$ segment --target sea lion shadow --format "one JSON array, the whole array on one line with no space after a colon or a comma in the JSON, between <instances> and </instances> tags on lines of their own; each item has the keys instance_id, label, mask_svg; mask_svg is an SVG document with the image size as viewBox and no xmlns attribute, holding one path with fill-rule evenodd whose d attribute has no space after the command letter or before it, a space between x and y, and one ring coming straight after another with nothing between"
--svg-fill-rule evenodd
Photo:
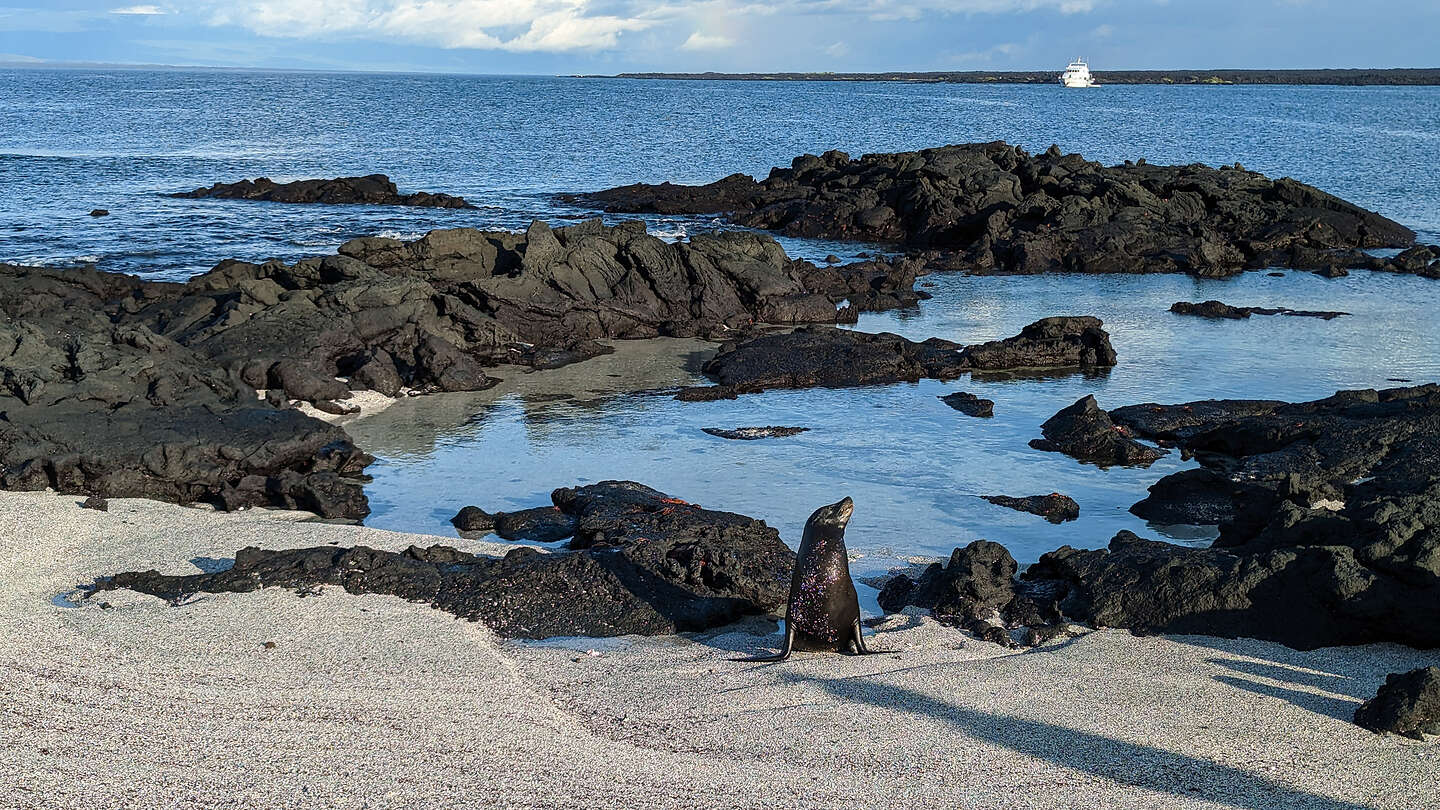
<instances>
[{"instance_id":1,"label":"sea lion shadow","mask_svg":"<svg viewBox=\"0 0 1440 810\"><path fill-rule=\"evenodd\" d=\"M993 714L950 703L914 690L870 679L824 679L785 673L780 678L799 684L818 685L842 700L868 704L890 711L928 717L948 724L969 736L1029 756L1126 785L1194 800L1198 798L1244 810L1268 810L1278 807L1305 807L1311 810L1375 810L1371 807L1317 794L1231 766L1151 746L1010 715Z\"/></svg>"}]
</instances>

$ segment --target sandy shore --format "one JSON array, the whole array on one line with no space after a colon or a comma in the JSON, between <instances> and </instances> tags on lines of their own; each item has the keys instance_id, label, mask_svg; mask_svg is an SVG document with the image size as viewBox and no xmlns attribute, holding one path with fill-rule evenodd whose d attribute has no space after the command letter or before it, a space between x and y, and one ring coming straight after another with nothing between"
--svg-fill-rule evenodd
<instances>
[{"instance_id":1,"label":"sandy shore","mask_svg":"<svg viewBox=\"0 0 1440 810\"><path fill-rule=\"evenodd\" d=\"M483 627L389 597L348 595L333 588L312 599L281 591L200 597L180 607L128 592L107 593L73 608L62 595L101 574L154 567L174 573L223 563L237 547L362 543L394 550L436 538L309 522L271 511L221 514L142 501L112 501L108 514L78 509L75 497L0 492L0 805L6 808L133 807L616 807L1315 808L1325 810L1440 807L1440 747L1369 734L1348 722L1354 708L1389 672L1434 663L1434 655L1391 646L1297 652L1273 644L1188 637L1140 638L1107 630L1032 652L1007 652L917 616L895 616L876 631L873 646L899 653L857 658L809 655L778 666L732 663L728 656L775 642L764 622L715 636L530 644L499 641Z\"/></svg>"}]
</instances>

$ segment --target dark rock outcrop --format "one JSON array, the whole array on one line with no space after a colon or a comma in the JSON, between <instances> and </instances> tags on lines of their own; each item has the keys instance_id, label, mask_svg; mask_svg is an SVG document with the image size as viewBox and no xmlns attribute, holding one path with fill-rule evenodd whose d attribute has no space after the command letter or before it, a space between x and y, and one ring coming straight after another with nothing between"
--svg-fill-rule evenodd
<instances>
[{"instance_id":1,"label":"dark rock outcrop","mask_svg":"<svg viewBox=\"0 0 1440 810\"><path fill-rule=\"evenodd\" d=\"M359 479L370 458L353 446L343 431L290 409L276 409L258 399L253 389L238 379L238 369L224 367L202 350L182 342L184 328L178 321L140 317L140 311L178 299L186 288L84 269L54 270L0 266L0 488L15 490L55 489L60 492L101 497L143 497L186 503L205 500L229 509L260 505L309 509L331 518L360 518L368 512ZM234 308L233 295L223 303L207 301L190 311L191 323L205 316L223 321Z\"/></svg>"},{"instance_id":2,"label":"dark rock outcrop","mask_svg":"<svg viewBox=\"0 0 1440 810\"><path fill-rule=\"evenodd\" d=\"M82 508L98 511L103 511L108 512L109 505L107 499L92 496L86 499L80 504Z\"/></svg>"},{"instance_id":3,"label":"dark rock outcrop","mask_svg":"<svg viewBox=\"0 0 1440 810\"><path fill-rule=\"evenodd\" d=\"M495 528L495 516L475 506L471 505L462 508L451 520L452 525L461 532L489 532Z\"/></svg>"},{"instance_id":4,"label":"dark rock outcrop","mask_svg":"<svg viewBox=\"0 0 1440 810\"><path fill-rule=\"evenodd\" d=\"M1143 405L1117 409L1109 416L1136 434L1177 445L1201 462L1203 470L1178 473L1160 481L1134 511L1170 522L1219 522L1220 535L1211 548L1193 548L1145 540L1123 531L1104 550L1059 549L1026 570L1024 579L1056 588L1061 609L1072 618L1145 632L1189 633L1269 639L1300 648L1393 641L1420 647L1440 647L1440 385L1396 389L1343 391L1322 400L1292 404L1269 401L1210 401L1171 406Z\"/></svg>"},{"instance_id":5,"label":"dark rock outcrop","mask_svg":"<svg viewBox=\"0 0 1440 810\"><path fill-rule=\"evenodd\" d=\"M1282 315L1300 317L1312 317L1328 320L1351 313L1336 311L1320 311L1294 310L1286 308L1242 307L1235 307L1216 300L1209 300L1201 303L1177 302L1170 308L1171 313L1218 319L1247 319L1254 315Z\"/></svg>"},{"instance_id":6,"label":"dark rock outcrop","mask_svg":"<svg viewBox=\"0 0 1440 810\"><path fill-rule=\"evenodd\" d=\"M1165 455L1167 451L1142 444L1135 440L1128 428L1114 423L1106 412L1100 409L1093 396L1087 395L1072 405L1058 412L1042 425L1043 439L1030 440L1029 445L1038 450L1064 453L1082 461L1104 466L1124 465L1147 466Z\"/></svg>"},{"instance_id":7,"label":"dark rock outcrop","mask_svg":"<svg viewBox=\"0 0 1440 810\"><path fill-rule=\"evenodd\" d=\"M874 334L834 328L801 328L790 332L766 334L726 344L701 369L719 385L714 398L775 388L846 387L928 379L950 380L966 372L1042 368L1092 369L1113 366L1117 358L1099 319L1085 316L1047 318L1026 327L1018 336L969 347L935 337L919 343L891 333ZM706 399L704 388L682 390L680 399Z\"/></svg>"},{"instance_id":8,"label":"dark rock outcrop","mask_svg":"<svg viewBox=\"0 0 1440 810\"><path fill-rule=\"evenodd\" d=\"M994 401L987 399L983 399L967 392L956 392L938 397L949 406L969 416L985 418L993 416Z\"/></svg>"},{"instance_id":9,"label":"dark rock outcrop","mask_svg":"<svg viewBox=\"0 0 1440 810\"><path fill-rule=\"evenodd\" d=\"M805 427L771 426L763 427L744 427L732 429L702 428L703 432L722 438L734 440L756 440L764 438L795 436L810 429Z\"/></svg>"},{"instance_id":10,"label":"dark rock outcrop","mask_svg":"<svg viewBox=\"0 0 1440 810\"><path fill-rule=\"evenodd\" d=\"M741 515L702 509L633 482L609 482L553 492L555 508L575 521L576 531L567 551L551 553L520 547L501 558L479 557L445 546L413 547L398 553L371 549L323 547L277 551L241 549L232 568L216 573L167 577L155 571L120 574L97 583L100 590L127 588L174 600L195 592L247 592L275 586L304 590L325 584L341 586L351 593L381 593L426 603L460 617L481 621L505 637L653 635L707 629L777 608L785 602L794 555L765 523Z\"/></svg>"},{"instance_id":11,"label":"dark rock outcrop","mask_svg":"<svg viewBox=\"0 0 1440 810\"><path fill-rule=\"evenodd\" d=\"M1025 327L1016 336L965 347L963 356L968 368L985 371L1067 368L1091 369L1113 367L1118 359L1101 319L1091 316L1060 316L1041 319Z\"/></svg>"},{"instance_id":12,"label":"dark rock outcrop","mask_svg":"<svg viewBox=\"0 0 1440 810\"><path fill-rule=\"evenodd\" d=\"M89 216L98 218L101 217L108 216L110 212L106 209L101 209L97 208L89 212Z\"/></svg>"},{"instance_id":13,"label":"dark rock outcrop","mask_svg":"<svg viewBox=\"0 0 1440 810\"><path fill-rule=\"evenodd\" d=\"M1022 497L998 495L981 496L985 500L993 504L1043 517L1051 523L1059 524L1068 521L1078 519L1080 512L1079 504L1070 497L1057 493Z\"/></svg>"},{"instance_id":14,"label":"dark rock outcrop","mask_svg":"<svg viewBox=\"0 0 1440 810\"><path fill-rule=\"evenodd\" d=\"M1213 278L1270 266L1318 269L1348 263L1361 248L1408 247L1416 235L1398 223L1289 178L1273 180L1238 167L1162 166L1139 162L1107 167L1052 147L1037 156L1003 142L949 146L906 153L866 155L856 160L839 151L796 157L788 169L774 169L763 182L737 174L706 186L632 185L570 198L611 211L674 213L723 213L738 225L774 230L793 236L897 243L927 254L931 264L980 272L1030 273L1053 272L1182 272Z\"/></svg>"},{"instance_id":15,"label":"dark rock outcrop","mask_svg":"<svg viewBox=\"0 0 1440 810\"><path fill-rule=\"evenodd\" d=\"M563 512L554 506L541 507L506 513L497 513L494 518L494 532L504 540L540 543L556 542L570 537L575 533L576 523L574 516Z\"/></svg>"},{"instance_id":16,"label":"dark rock outcrop","mask_svg":"<svg viewBox=\"0 0 1440 810\"><path fill-rule=\"evenodd\" d=\"M1377 733L1392 733L1420 740L1426 735L1440 735L1440 667L1431 666L1404 673L1390 674L1373 699L1367 701L1356 710L1355 723Z\"/></svg>"},{"instance_id":17,"label":"dark rock outcrop","mask_svg":"<svg viewBox=\"0 0 1440 810\"><path fill-rule=\"evenodd\" d=\"M457 229L432 232L414 243L373 237L347 242L336 255L285 263L226 261L180 285L87 270L0 266L0 488L52 488L75 494L212 502L226 509L262 505L315 509L327 517L361 517L368 511L356 477L369 462L341 430L286 407L292 399L312 402L322 410L345 413L352 387L389 394L484 390L497 382L485 369L505 362L545 369L612 351L596 339L728 334L759 321L834 323L853 314L860 294L870 290L872 304L900 296L913 280L913 270L871 262L859 267L822 268L790 259L770 236L742 233L706 234L676 245L648 235L641 222L608 227L594 221L556 230L537 222L524 234Z\"/></svg>"},{"instance_id":18,"label":"dark rock outcrop","mask_svg":"<svg viewBox=\"0 0 1440 810\"><path fill-rule=\"evenodd\" d=\"M211 198L265 201L282 203L391 205L458 209L475 208L461 197L438 193L420 192L402 195L387 175L375 174L361 177L345 177L330 179L309 179L278 184L265 177L231 183L217 183L212 186L169 195L178 198Z\"/></svg>"},{"instance_id":19,"label":"dark rock outcrop","mask_svg":"<svg viewBox=\"0 0 1440 810\"><path fill-rule=\"evenodd\" d=\"M878 603L886 612L896 612L909 605L927 609L941 622L961 627L983 639L1004 646L1015 646L1009 631L1025 627L1034 628L1026 637L1032 645L1054 635L1053 629L1064 620L1056 611L1050 594L1016 579L1017 563L1003 546L986 540L978 540L963 548L956 548L947 564L931 563L916 580L902 573L888 580L880 592Z\"/></svg>"}]
</instances>

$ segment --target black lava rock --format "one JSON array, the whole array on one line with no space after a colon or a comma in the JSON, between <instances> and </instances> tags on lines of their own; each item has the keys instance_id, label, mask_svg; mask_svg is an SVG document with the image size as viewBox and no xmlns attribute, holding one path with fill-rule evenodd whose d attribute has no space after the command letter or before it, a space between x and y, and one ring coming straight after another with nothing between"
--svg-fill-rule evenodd
<instances>
[{"instance_id":1,"label":"black lava rock","mask_svg":"<svg viewBox=\"0 0 1440 810\"><path fill-rule=\"evenodd\" d=\"M451 519L451 523L461 532L489 532L495 527L495 516L475 506L465 506Z\"/></svg>"},{"instance_id":2,"label":"black lava rock","mask_svg":"<svg viewBox=\"0 0 1440 810\"><path fill-rule=\"evenodd\" d=\"M304 592L320 585L337 585L352 593L383 593L425 603L464 618L481 621L505 637L654 635L708 629L778 608L786 598L795 557L774 529L743 515L706 510L632 482L610 481L552 493L556 508L576 523L576 533L567 550L549 554L524 546L500 558L476 556L445 546L415 547L396 553L363 547L339 548L331 546L275 551L248 548L238 551L233 568L217 573L171 576L154 571L119 574L98 583L98 590L127 588L173 600L197 592L248 592L275 585Z\"/></svg>"},{"instance_id":3,"label":"black lava rock","mask_svg":"<svg viewBox=\"0 0 1440 810\"><path fill-rule=\"evenodd\" d=\"M1141 161L1108 167L1053 148L1035 156L1018 147L999 142L950 146L896 154L868 154L856 159L839 151L796 157L788 169L775 168L763 182L738 173L706 186L632 185L573 197L611 211L671 213L721 213L742 226L775 230L791 236L899 243L925 254L929 264L978 272L1031 273L1052 272L1114 273L1183 272L1204 277L1223 277L1249 269L1280 267L1315 269L1342 266L1396 265L1364 254L1362 248L1411 246L1416 235L1400 224L1291 179L1271 179L1238 167L1160 166Z\"/></svg>"},{"instance_id":4,"label":"black lava rock","mask_svg":"<svg viewBox=\"0 0 1440 810\"><path fill-rule=\"evenodd\" d=\"M1426 734L1440 735L1440 667L1431 666L1404 673L1390 674L1375 697L1361 705L1355 713L1355 722L1366 729L1379 733L1391 733L1422 740Z\"/></svg>"},{"instance_id":5,"label":"black lava rock","mask_svg":"<svg viewBox=\"0 0 1440 810\"><path fill-rule=\"evenodd\" d=\"M1039 368L1100 368L1114 365L1117 358L1099 319L1082 316L1047 318L1030 325L1015 337L967 347L937 337L918 343L891 333L872 334L843 329L808 327L782 333L766 334L725 344L701 369L719 385L714 397L776 388L844 387L918 380L924 378L948 380L967 372ZM686 388L681 398L704 399L704 392Z\"/></svg>"},{"instance_id":6,"label":"black lava rock","mask_svg":"<svg viewBox=\"0 0 1440 810\"><path fill-rule=\"evenodd\" d=\"M1207 549L1144 540L1126 531L1115 536L1106 550L1079 550L1067 547L1046 554L1025 572L1023 580L1053 589L1063 613L1079 620L1144 632L1186 633L1267 639L1304 649L1338 645L1397 642L1423 648L1440 647L1440 385L1381 390L1351 390L1312 402L1210 401L1167 406L1148 404L1117 409L1108 416L1135 434L1177 445L1201 462L1201 471L1184 471L1161 480L1135 511L1167 519L1220 520L1220 537Z\"/></svg>"},{"instance_id":7,"label":"black lava rock","mask_svg":"<svg viewBox=\"0 0 1440 810\"><path fill-rule=\"evenodd\" d=\"M734 440L756 440L764 438L785 437L793 436L811 430L805 427L766 426L764 427L744 427L732 429L702 428L703 432L722 438Z\"/></svg>"},{"instance_id":8,"label":"black lava rock","mask_svg":"<svg viewBox=\"0 0 1440 810\"><path fill-rule=\"evenodd\" d=\"M1127 429L1114 423L1106 412L1100 409L1093 396L1087 395L1072 405L1060 411L1042 425L1043 439L1031 440L1030 446L1039 450L1065 453L1082 461L1104 466L1122 465L1129 466L1148 466L1166 454L1165 450L1149 447L1133 439Z\"/></svg>"},{"instance_id":9,"label":"black lava rock","mask_svg":"<svg viewBox=\"0 0 1440 810\"><path fill-rule=\"evenodd\" d=\"M505 540L541 543L554 542L571 537L575 531L575 516L560 511L557 507L548 506L507 513L497 513L494 517L494 532Z\"/></svg>"},{"instance_id":10,"label":"black lava rock","mask_svg":"<svg viewBox=\"0 0 1440 810\"><path fill-rule=\"evenodd\" d=\"M217 183L213 186L170 195L179 198L207 198L253 200L286 203L352 204L391 205L444 208L475 208L461 197L425 192L401 195L394 183L384 174L375 174L362 177L345 177L330 179L311 179L278 184L265 177L231 183Z\"/></svg>"},{"instance_id":11,"label":"black lava rock","mask_svg":"<svg viewBox=\"0 0 1440 810\"><path fill-rule=\"evenodd\" d=\"M944 403L968 416L985 418L993 417L994 401L987 399L983 399L973 394L965 392L956 392L939 397Z\"/></svg>"},{"instance_id":12,"label":"black lava rock","mask_svg":"<svg viewBox=\"0 0 1440 810\"><path fill-rule=\"evenodd\" d=\"M1022 497L1013 497L1001 495L982 496L984 500L997 505L1043 517L1050 522L1057 524L1072 520L1078 519L1080 512L1079 504L1070 497L1057 493Z\"/></svg>"},{"instance_id":13,"label":"black lava rock","mask_svg":"<svg viewBox=\"0 0 1440 810\"><path fill-rule=\"evenodd\" d=\"M1177 302L1169 309L1173 313L1219 319L1246 319L1254 315L1282 315L1300 317L1312 317L1328 320L1350 313L1335 311L1319 311L1297 310L1284 308L1246 307L1235 307L1216 300L1210 300L1201 303Z\"/></svg>"}]
</instances>

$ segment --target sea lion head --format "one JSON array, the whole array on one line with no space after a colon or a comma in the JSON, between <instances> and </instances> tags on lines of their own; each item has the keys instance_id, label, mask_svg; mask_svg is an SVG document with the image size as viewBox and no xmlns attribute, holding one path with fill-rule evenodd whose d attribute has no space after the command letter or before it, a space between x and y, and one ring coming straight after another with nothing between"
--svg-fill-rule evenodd
<instances>
[{"instance_id":1,"label":"sea lion head","mask_svg":"<svg viewBox=\"0 0 1440 810\"><path fill-rule=\"evenodd\" d=\"M847 496L838 502L817 509L810 517L807 525L815 527L822 527L843 533L853 512L854 505L852 499Z\"/></svg>"}]
</instances>

